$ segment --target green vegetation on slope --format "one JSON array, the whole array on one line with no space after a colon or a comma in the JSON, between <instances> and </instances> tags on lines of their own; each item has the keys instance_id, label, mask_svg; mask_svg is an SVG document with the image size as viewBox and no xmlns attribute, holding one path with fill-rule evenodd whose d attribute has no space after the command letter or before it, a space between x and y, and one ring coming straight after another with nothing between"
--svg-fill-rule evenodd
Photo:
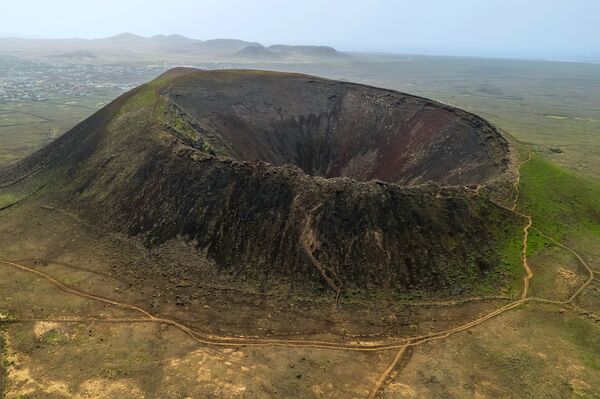
<instances>
[{"instance_id":1,"label":"green vegetation on slope","mask_svg":"<svg viewBox=\"0 0 600 399\"><path fill-rule=\"evenodd\" d=\"M498 273L502 274L502 279L507 285L508 294L518 294L522 291L523 277L524 271L521 259L522 243L522 228L518 233L510 236L506 241L503 254L502 263L498 269Z\"/></svg>"},{"instance_id":2,"label":"green vegetation on slope","mask_svg":"<svg viewBox=\"0 0 600 399\"><path fill-rule=\"evenodd\" d=\"M600 183L564 169L549 162L535 153L531 160L520 168L521 178L519 208L523 213L530 214L534 220L534 227L558 240L569 239L582 235L594 235L600 239ZM534 249L537 240L545 240L540 235L533 235L530 245Z\"/></svg>"},{"instance_id":3,"label":"green vegetation on slope","mask_svg":"<svg viewBox=\"0 0 600 399\"><path fill-rule=\"evenodd\" d=\"M535 152L530 161L524 164L520 170L521 177L518 210L532 216L534 222L528 238L528 257L535 274L532 285L533 294L552 299L566 299L572 294L575 288L588 278L588 273L572 255L545 236L551 237L576 251L589 262L593 260L594 249L600 241L600 183L591 179L565 169L550 162ZM574 273L570 278L568 273Z\"/></svg>"},{"instance_id":4,"label":"green vegetation on slope","mask_svg":"<svg viewBox=\"0 0 600 399\"><path fill-rule=\"evenodd\" d=\"M0 209L9 206L16 203L26 197L26 195L13 192L8 192L4 193L0 193Z\"/></svg>"}]
</instances>

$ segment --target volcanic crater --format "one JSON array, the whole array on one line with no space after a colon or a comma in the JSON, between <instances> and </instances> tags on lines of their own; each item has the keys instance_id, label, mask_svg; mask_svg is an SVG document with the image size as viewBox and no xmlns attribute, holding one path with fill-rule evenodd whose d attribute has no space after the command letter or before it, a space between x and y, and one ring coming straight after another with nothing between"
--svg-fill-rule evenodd
<instances>
[{"instance_id":1,"label":"volcanic crater","mask_svg":"<svg viewBox=\"0 0 600 399\"><path fill-rule=\"evenodd\" d=\"M5 185L31 178L45 187L39 195L74 211L90 222L140 240L151 249L182 239L189 243L235 285L239 280L259 282L262 288L285 284L306 292L333 292L337 295L355 292L433 292L450 295L467 294L482 289L501 290L512 278L504 253L510 239L520 230L518 216L475 192L475 186L493 186L506 177L509 167L509 144L491 124L470 113L426 99L388 90L296 74L243 70L211 71L177 68L119 98L45 148L0 173ZM165 267L164 274L192 280L211 278L192 262L184 267Z\"/></svg>"},{"instance_id":2,"label":"volcanic crater","mask_svg":"<svg viewBox=\"0 0 600 399\"><path fill-rule=\"evenodd\" d=\"M479 184L503 172L507 163L507 142L493 127L477 116L421 98L363 85L332 81L297 75L212 72L213 79L183 80L164 91L172 105L181 111L198 133L199 138L207 141L221 154L242 161L260 160L276 165L290 164L297 165L307 174L329 178L347 177L360 181L380 180L403 185L409 185L432 181L444 185Z\"/></svg>"}]
</instances>

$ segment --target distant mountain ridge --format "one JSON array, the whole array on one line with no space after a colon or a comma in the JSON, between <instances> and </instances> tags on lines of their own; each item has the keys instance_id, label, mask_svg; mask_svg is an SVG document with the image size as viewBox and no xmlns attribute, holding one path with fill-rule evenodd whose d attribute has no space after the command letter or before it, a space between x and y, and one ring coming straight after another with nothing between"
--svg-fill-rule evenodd
<instances>
[{"instance_id":1,"label":"distant mountain ridge","mask_svg":"<svg viewBox=\"0 0 600 399\"><path fill-rule=\"evenodd\" d=\"M298 45L287 45L279 44L266 47L260 43L234 39L221 38L206 40L192 39L179 34L167 35L157 35L150 37L141 36L130 33L122 33L113 37L93 39L42 39L0 38L0 53L7 53L57 58L73 58L71 54L85 54L88 59L130 58L134 56L145 55L196 58L208 58L222 60L258 60L283 61L287 60L302 61L307 61L324 58L328 60L345 59L351 56L328 46Z\"/></svg>"}]
</instances>

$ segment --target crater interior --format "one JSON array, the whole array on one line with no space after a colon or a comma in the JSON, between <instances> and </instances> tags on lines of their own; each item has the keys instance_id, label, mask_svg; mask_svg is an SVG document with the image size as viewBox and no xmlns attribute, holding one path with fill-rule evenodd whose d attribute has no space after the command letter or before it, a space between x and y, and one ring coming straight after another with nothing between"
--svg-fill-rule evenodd
<instances>
[{"instance_id":1,"label":"crater interior","mask_svg":"<svg viewBox=\"0 0 600 399\"><path fill-rule=\"evenodd\" d=\"M482 183L505 169L508 149L506 141L489 123L474 115L430 100L401 93L367 86L315 78L302 75L250 72L237 73L212 71L203 79L181 79L169 88L167 95L174 107L193 124L201 142L220 154L242 161L261 160L275 165L294 164L310 175L328 178L347 177L360 181L379 180L402 185L412 185L430 181L445 185L473 185Z\"/></svg>"}]
</instances>

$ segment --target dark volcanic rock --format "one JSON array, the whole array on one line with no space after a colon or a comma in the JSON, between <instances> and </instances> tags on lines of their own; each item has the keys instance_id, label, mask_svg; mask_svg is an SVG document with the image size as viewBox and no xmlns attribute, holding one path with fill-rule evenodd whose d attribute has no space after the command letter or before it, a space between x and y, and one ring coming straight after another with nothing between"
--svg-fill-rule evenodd
<instances>
[{"instance_id":1,"label":"dark volcanic rock","mask_svg":"<svg viewBox=\"0 0 600 399\"><path fill-rule=\"evenodd\" d=\"M320 283L336 292L347 290L441 290L460 293L477 285L485 273L500 269L505 242L517 222L513 214L461 186L488 183L506 171L508 144L494 128L477 116L427 100L391 91L299 75L249 71L200 71L179 69L125 95L41 151L11 169L11 180L32 170L43 170L42 176L53 176L54 195L67 200L90 219L108 223L112 228L142 238L152 248L180 236L191 241L226 271L251 277L266 283L284 280L295 285Z\"/></svg>"},{"instance_id":2,"label":"dark volcanic rock","mask_svg":"<svg viewBox=\"0 0 600 399\"><path fill-rule=\"evenodd\" d=\"M299 165L307 174L328 177L349 177L362 181L376 179L402 184L433 181L443 184L477 184L497 175L506 168L507 143L497 131L486 122L471 114L424 99L386 90L348 83L330 81L297 75L243 73L225 74L214 72L207 79L183 79L164 91L170 100L197 122L197 130L205 137L210 137L223 154L239 160L262 160L278 165L289 163Z\"/></svg>"}]
</instances>

